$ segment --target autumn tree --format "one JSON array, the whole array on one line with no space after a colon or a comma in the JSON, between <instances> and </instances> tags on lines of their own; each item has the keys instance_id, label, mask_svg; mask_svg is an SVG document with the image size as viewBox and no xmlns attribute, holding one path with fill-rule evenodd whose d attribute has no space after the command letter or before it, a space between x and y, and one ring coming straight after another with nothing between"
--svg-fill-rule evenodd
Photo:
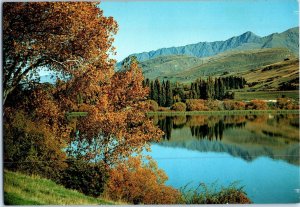
<instances>
[{"instance_id":1,"label":"autumn tree","mask_svg":"<svg viewBox=\"0 0 300 207\"><path fill-rule=\"evenodd\" d=\"M95 67L101 68L100 72L109 75L106 70L112 70L113 61L108 59L108 52L112 49L111 45L113 40L112 35L116 33L117 29L117 25L113 18L103 16L103 11L97 7L97 3L79 2L5 2L3 5L3 103L5 103L7 96L12 93L19 84L23 84L34 81L34 77L39 77L38 73L41 69L45 69L72 77L77 76L80 74L91 75L88 69L92 64Z\"/></svg>"},{"instance_id":2,"label":"autumn tree","mask_svg":"<svg viewBox=\"0 0 300 207\"><path fill-rule=\"evenodd\" d=\"M138 153L142 151L149 141L159 140L162 135L161 131L153 125L151 121L146 118L145 111L149 107L145 101L148 94L148 89L142 86L143 77L141 69L138 67L138 63L135 58L131 57L124 66L124 70L114 74L110 80L110 84L105 86L105 90L96 97L94 104L85 105L85 110L90 115L80 119L77 123L77 128L79 135L75 136L73 142L80 144L81 148L76 147L82 152L82 147L86 151L90 153L93 159L102 159L106 164L111 165L129 156L134 152Z\"/></svg>"},{"instance_id":3,"label":"autumn tree","mask_svg":"<svg viewBox=\"0 0 300 207\"><path fill-rule=\"evenodd\" d=\"M51 129L44 120L40 119L37 125L35 118L31 116L23 109L7 109L5 120L3 126L4 140L4 165L5 169L22 172L30 174L39 174L57 181L60 177L61 173L67 166L65 162L66 156L62 149L62 148L66 146L61 137L57 137L51 130Z\"/></svg>"},{"instance_id":4,"label":"autumn tree","mask_svg":"<svg viewBox=\"0 0 300 207\"><path fill-rule=\"evenodd\" d=\"M116 200L122 200L130 203L137 204L178 204L181 195L179 191L171 187L165 185L167 178L166 174L161 170L153 160L148 158L147 163L143 162L141 157L133 157L123 163L120 163L116 168L112 169L110 175L111 175L107 184L105 192L109 198Z\"/></svg>"},{"instance_id":5,"label":"autumn tree","mask_svg":"<svg viewBox=\"0 0 300 207\"><path fill-rule=\"evenodd\" d=\"M158 140L162 134L146 117L144 113L147 106L144 101L149 90L142 86L143 77L140 69L135 59L128 60L124 66L124 72L114 73L115 61L109 58L109 54L113 51L112 43L113 37L117 30L117 23L110 17L103 16L103 11L99 8L97 3L87 2L33 2L23 3L5 3L3 7L3 47L4 51L3 76L4 100L14 96L15 88L22 84L23 88L31 87L30 102L22 104L29 116L33 116L35 124L42 121L52 134L61 142L68 145L68 155L94 161L101 158L108 165L116 163L134 152L140 152L149 140ZM38 75L38 71L45 68L55 73L65 75L65 79L58 80L54 87L46 88L41 84L26 84L32 82L31 76ZM67 114L78 111L87 112L84 117L72 117ZM16 106L4 107L5 111L16 108Z\"/></svg>"}]
</instances>

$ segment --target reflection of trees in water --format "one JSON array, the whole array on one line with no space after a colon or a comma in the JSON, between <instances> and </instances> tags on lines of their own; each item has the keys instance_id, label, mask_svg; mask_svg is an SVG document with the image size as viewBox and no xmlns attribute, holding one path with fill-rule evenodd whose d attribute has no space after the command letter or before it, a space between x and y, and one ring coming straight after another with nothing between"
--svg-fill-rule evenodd
<instances>
[{"instance_id":1,"label":"reflection of trees in water","mask_svg":"<svg viewBox=\"0 0 300 207\"><path fill-rule=\"evenodd\" d=\"M211 126L209 124L205 124L200 126L192 126L190 127L192 135L193 136L198 138L199 139L203 139L214 140L212 139L220 140L223 138L223 134L224 130L231 128L242 128L245 126L246 122L238 123L224 123L223 119L222 121L221 119L220 121Z\"/></svg>"},{"instance_id":2,"label":"reflection of trees in water","mask_svg":"<svg viewBox=\"0 0 300 207\"><path fill-rule=\"evenodd\" d=\"M168 140L172 137L171 136L172 129L179 129L184 127L185 126L190 125L190 129L193 137L197 137L198 139L202 139L206 138L209 140L217 139L215 140L221 140L223 136L223 132L227 129L232 128L242 128L245 126L246 122L236 123L227 123L228 121L228 117L218 117L218 119L208 119L211 117L205 117L207 121L199 121L198 125L193 118L193 124L186 124L191 122L191 117L182 116L170 117L168 117L168 116L163 119L159 119L157 125L158 123L159 128L164 131L165 134L164 134L163 138Z\"/></svg>"},{"instance_id":3,"label":"reflection of trees in water","mask_svg":"<svg viewBox=\"0 0 300 207\"><path fill-rule=\"evenodd\" d=\"M259 157L264 156L276 160L280 159L295 165L300 165L299 154L299 141L285 140L285 146L281 139L276 139L280 130L290 127L291 131L295 131L294 127L299 127L299 115L290 114L284 115L270 115L262 114L264 115L228 116L188 116L166 117L161 117L158 122L158 126L165 132L164 139L166 140L170 140L171 138L172 129L176 129L184 127L189 127L191 131L192 136L198 138L198 141L195 140L191 142L184 139L160 142L160 145L172 147L179 147L191 150L195 150L203 152L224 152L247 161L251 161ZM226 130L233 128L245 128L247 133L242 135L230 134L234 137L233 144L222 142L223 135ZM249 129L249 124L246 128L246 123L255 123L254 127L259 129L257 129L260 134L254 133L253 135ZM270 139L266 139L263 135L267 135Z\"/></svg>"},{"instance_id":4,"label":"reflection of trees in water","mask_svg":"<svg viewBox=\"0 0 300 207\"><path fill-rule=\"evenodd\" d=\"M164 139L168 139L168 141L171 137L171 133L173 126L173 124L172 117L167 117L164 119L158 120L158 125L160 129L164 131L163 139L164 137Z\"/></svg>"},{"instance_id":5,"label":"reflection of trees in water","mask_svg":"<svg viewBox=\"0 0 300 207\"><path fill-rule=\"evenodd\" d=\"M283 114L271 116L267 114L260 115L234 115L216 116L200 115L194 116L178 116L172 117L168 116L156 118L157 125L163 130L165 134L163 138L169 140L171 137L172 129L180 129L184 127L190 127L191 132L192 136L199 139L218 140L222 140L224 131L231 128L244 128L247 122L260 124L257 127L263 127L270 126L277 129L281 126L290 126L294 128L299 128L299 116L292 114ZM281 136L278 131L267 128L263 130L262 129L261 133L273 137L277 136Z\"/></svg>"}]
</instances>

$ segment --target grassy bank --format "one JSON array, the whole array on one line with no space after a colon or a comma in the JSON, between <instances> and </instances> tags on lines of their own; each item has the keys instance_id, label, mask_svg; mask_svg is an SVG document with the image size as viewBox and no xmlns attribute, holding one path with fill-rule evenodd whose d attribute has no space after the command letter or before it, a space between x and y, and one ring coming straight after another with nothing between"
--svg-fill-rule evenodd
<instances>
[{"instance_id":1,"label":"grassy bank","mask_svg":"<svg viewBox=\"0 0 300 207\"><path fill-rule=\"evenodd\" d=\"M19 173L7 171L4 171L4 200L6 205L87 205L93 204L97 205L102 204L114 204L114 203L102 199L86 196L76 191L67 189L62 186L58 185L50 180L41 178L37 176L29 176Z\"/></svg>"},{"instance_id":2,"label":"grassy bank","mask_svg":"<svg viewBox=\"0 0 300 207\"><path fill-rule=\"evenodd\" d=\"M264 91L246 92L235 92L235 100L242 101L242 100L247 101L254 100L252 99L270 100L275 100L278 98L282 98L280 97L284 96L288 98L291 98L295 100L299 100L299 91L297 90L293 90L295 91Z\"/></svg>"},{"instance_id":3,"label":"grassy bank","mask_svg":"<svg viewBox=\"0 0 300 207\"><path fill-rule=\"evenodd\" d=\"M261 114L265 113L280 114L299 114L299 110L224 110L222 111L163 111L151 112L147 112L147 115L166 115L170 116L185 115L234 115L253 114Z\"/></svg>"}]
</instances>

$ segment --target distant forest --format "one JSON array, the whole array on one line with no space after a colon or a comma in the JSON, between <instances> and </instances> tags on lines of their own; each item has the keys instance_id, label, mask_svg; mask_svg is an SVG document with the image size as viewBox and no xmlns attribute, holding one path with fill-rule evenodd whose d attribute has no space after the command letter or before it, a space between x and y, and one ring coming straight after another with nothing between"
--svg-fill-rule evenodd
<instances>
[{"instance_id":1,"label":"distant forest","mask_svg":"<svg viewBox=\"0 0 300 207\"><path fill-rule=\"evenodd\" d=\"M159 79L151 80L147 79L143 81L143 86L148 87L150 91L148 98L157 102L159 106L170 107L173 103L183 101L187 99L216 99L220 100L227 99L234 99L234 93L231 93L227 90L235 89L239 89L244 88L246 84L246 81L243 77L229 76L227 77L219 77L217 78L209 77L205 80L200 78L188 85L184 85L179 83L171 83L169 80L160 82Z\"/></svg>"}]
</instances>

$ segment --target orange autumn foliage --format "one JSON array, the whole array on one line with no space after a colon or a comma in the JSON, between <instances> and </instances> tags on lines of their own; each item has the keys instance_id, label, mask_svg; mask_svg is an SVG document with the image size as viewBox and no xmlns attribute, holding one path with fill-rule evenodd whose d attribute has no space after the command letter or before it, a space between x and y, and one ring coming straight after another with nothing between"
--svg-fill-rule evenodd
<instances>
[{"instance_id":1,"label":"orange autumn foliage","mask_svg":"<svg viewBox=\"0 0 300 207\"><path fill-rule=\"evenodd\" d=\"M249 103L247 103L246 108L252 110L250 109L254 110L252 109L257 110L267 110L268 108L267 102L262 100L255 100L257 99L253 100Z\"/></svg>"},{"instance_id":2,"label":"orange autumn foliage","mask_svg":"<svg viewBox=\"0 0 300 207\"><path fill-rule=\"evenodd\" d=\"M167 178L166 174L158 168L157 164L152 160L148 158L147 163L143 163L140 156L130 158L125 162L120 164L110 171L110 177L107 183L105 193L108 197L114 200L120 200L135 204L174 204L178 202L180 198L180 194L178 190L174 189L171 187L164 185Z\"/></svg>"},{"instance_id":3,"label":"orange autumn foliage","mask_svg":"<svg viewBox=\"0 0 300 207\"><path fill-rule=\"evenodd\" d=\"M89 2L5 2L3 5L3 77L4 103L6 98L17 86L22 81L32 82L31 75L38 76L38 72L42 67L68 76L79 76L84 73L85 76L92 76L96 79L110 71L111 72L114 61L108 59L108 52L113 52L112 42L113 42L112 34L116 33L118 27L116 22L110 17L103 16L103 11L97 7L97 3ZM94 69L101 67L97 76L91 71L91 65L95 66ZM81 83L77 86L86 87L87 85Z\"/></svg>"},{"instance_id":4,"label":"orange autumn foliage","mask_svg":"<svg viewBox=\"0 0 300 207\"><path fill-rule=\"evenodd\" d=\"M130 155L134 152L138 153L147 147L147 142L160 139L162 133L144 114L147 107L145 101L148 91L142 85L143 76L137 62L133 59L128 60L123 72L114 73L115 60L109 58L109 54L114 51L112 44L114 35L118 28L117 23L110 17L105 17L96 2L8 2L3 4L3 39L4 57L3 80L5 110L7 107L5 101L14 96L15 90L21 83L26 87L30 88L29 101L20 105L28 114L33 116L37 124L41 121L47 125L54 136L69 144L68 152L77 151L86 159L90 160L96 158L101 159L108 165L117 163ZM52 72L66 77L58 80L54 86L48 86L34 82L30 77L38 72L43 66ZM66 114L80 110L88 114L84 117L75 117L76 121L70 121ZM14 108L16 104L12 104Z\"/></svg>"},{"instance_id":5,"label":"orange autumn foliage","mask_svg":"<svg viewBox=\"0 0 300 207\"><path fill-rule=\"evenodd\" d=\"M177 102L175 103L171 106L171 110L178 111L186 111L186 107L187 108L185 103L181 102Z\"/></svg>"},{"instance_id":6,"label":"orange autumn foliage","mask_svg":"<svg viewBox=\"0 0 300 207\"><path fill-rule=\"evenodd\" d=\"M277 100L276 107L279 109L289 109L287 110L295 109L299 109L299 107L296 102L295 103L292 99L284 98L278 98Z\"/></svg>"},{"instance_id":7,"label":"orange autumn foliage","mask_svg":"<svg viewBox=\"0 0 300 207\"><path fill-rule=\"evenodd\" d=\"M186 102L187 110L190 111L207 111L209 109L206 105L205 100L201 99L187 99Z\"/></svg>"},{"instance_id":8,"label":"orange autumn foliage","mask_svg":"<svg viewBox=\"0 0 300 207\"><path fill-rule=\"evenodd\" d=\"M142 86L143 75L135 59L131 59L124 71L115 73L110 80L110 83L103 87L102 93L97 95L93 104L86 104L85 108L89 115L77 121L77 128L80 132L78 137L73 137L78 141L89 141L89 151L95 156L101 157L106 164L113 164L129 156L134 152L139 153L146 147L147 148L149 141L158 141L162 135L162 131L153 125L153 122L146 117L145 111L148 107L145 101L147 96L148 90Z\"/></svg>"},{"instance_id":9,"label":"orange autumn foliage","mask_svg":"<svg viewBox=\"0 0 300 207\"><path fill-rule=\"evenodd\" d=\"M223 101L224 109L227 110L245 110L246 104L244 102L231 100L225 100Z\"/></svg>"}]
</instances>

